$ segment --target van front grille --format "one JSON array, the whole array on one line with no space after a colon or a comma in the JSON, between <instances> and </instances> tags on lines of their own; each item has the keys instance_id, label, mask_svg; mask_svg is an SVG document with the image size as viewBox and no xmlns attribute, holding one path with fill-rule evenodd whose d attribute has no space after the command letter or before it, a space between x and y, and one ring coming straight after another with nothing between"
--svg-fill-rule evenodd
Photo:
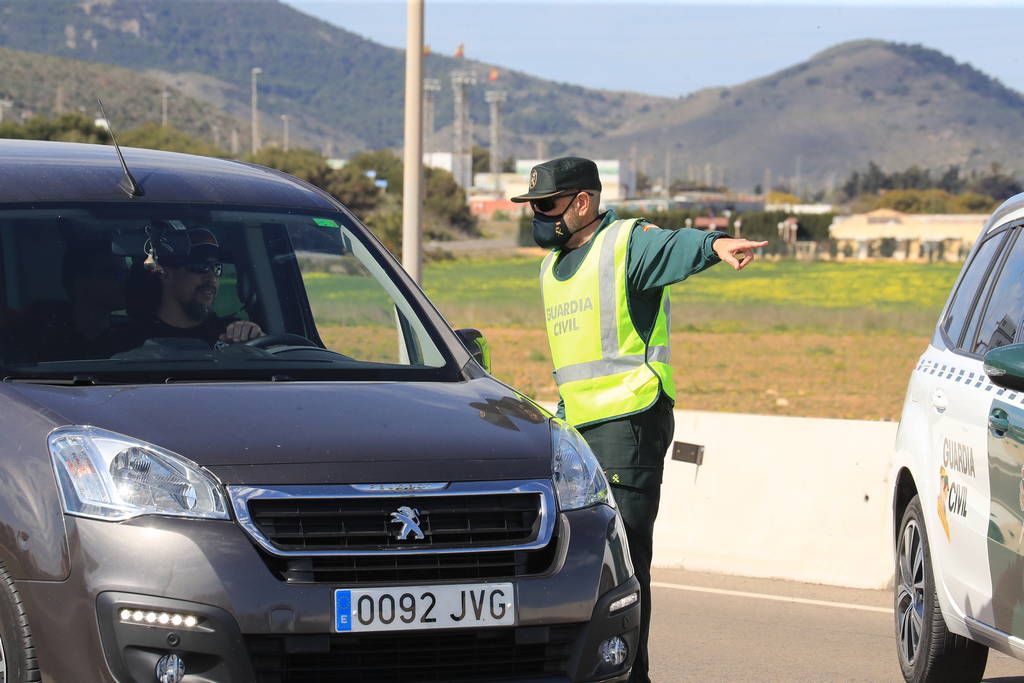
<instances>
[{"instance_id":1,"label":"van front grille","mask_svg":"<svg viewBox=\"0 0 1024 683\"><path fill-rule=\"evenodd\" d=\"M497 547L522 544L538 537L542 495L535 493L504 493L488 495L443 495L418 497L384 496L341 498L253 498L248 501L249 514L256 529L276 548L283 551L343 551L402 549L414 547L427 549ZM417 529L405 529L399 511L405 507L413 512Z\"/></svg>"}]
</instances>

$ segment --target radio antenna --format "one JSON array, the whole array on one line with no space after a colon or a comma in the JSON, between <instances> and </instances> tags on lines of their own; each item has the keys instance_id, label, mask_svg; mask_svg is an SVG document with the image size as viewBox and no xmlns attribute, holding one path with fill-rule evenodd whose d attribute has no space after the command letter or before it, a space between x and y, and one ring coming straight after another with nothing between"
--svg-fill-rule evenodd
<instances>
[{"instance_id":1,"label":"radio antenna","mask_svg":"<svg viewBox=\"0 0 1024 683\"><path fill-rule=\"evenodd\" d=\"M106 114L101 100L97 96L97 102L102 116L105 123L123 170L124 176L118 186L123 190L131 197L138 197L143 195L144 193L141 187L129 170L115 136L114 131L109 119Z\"/></svg>"}]
</instances>

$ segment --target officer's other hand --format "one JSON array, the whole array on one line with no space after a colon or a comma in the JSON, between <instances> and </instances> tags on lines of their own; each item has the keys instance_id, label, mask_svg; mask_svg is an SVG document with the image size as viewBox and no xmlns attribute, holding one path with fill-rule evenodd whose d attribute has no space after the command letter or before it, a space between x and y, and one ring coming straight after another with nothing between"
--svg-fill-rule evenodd
<instances>
[{"instance_id":1,"label":"officer's other hand","mask_svg":"<svg viewBox=\"0 0 1024 683\"><path fill-rule=\"evenodd\" d=\"M220 340L225 342L232 343L244 342L254 338L260 337L265 335L259 325L251 321L236 321L229 324L224 333L220 336Z\"/></svg>"},{"instance_id":2,"label":"officer's other hand","mask_svg":"<svg viewBox=\"0 0 1024 683\"><path fill-rule=\"evenodd\" d=\"M768 245L767 241L756 242L744 239L740 239L720 237L712 242L712 248L721 260L733 267L737 271L742 269L755 259L753 250Z\"/></svg>"}]
</instances>

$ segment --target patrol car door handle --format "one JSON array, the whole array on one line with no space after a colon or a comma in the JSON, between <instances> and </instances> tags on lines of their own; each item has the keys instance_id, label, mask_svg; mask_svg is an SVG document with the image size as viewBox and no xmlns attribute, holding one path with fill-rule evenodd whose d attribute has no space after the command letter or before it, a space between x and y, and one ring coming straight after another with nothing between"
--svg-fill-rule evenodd
<instances>
[{"instance_id":1,"label":"patrol car door handle","mask_svg":"<svg viewBox=\"0 0 1024 683\"><path fill-rule=\"evenodd\" d=\"M944 412L948 406L948 401L944 392L940 389L935 389L931 395L931 403L937 412Z\"/></svg>"},{"instance_id":2,"label":"patrol car door handle","mask_svg":"<svg viewBox=\"0 0 1024 683\"><path fill-rule=\"evenodd\" d=\"M997 408L992 410L988 418L990 430L993 436L1000 438L1004 437L1007 432L1010 428L1009 417L1007 412L1001 409Z\"/></svg>"}]
</instances>

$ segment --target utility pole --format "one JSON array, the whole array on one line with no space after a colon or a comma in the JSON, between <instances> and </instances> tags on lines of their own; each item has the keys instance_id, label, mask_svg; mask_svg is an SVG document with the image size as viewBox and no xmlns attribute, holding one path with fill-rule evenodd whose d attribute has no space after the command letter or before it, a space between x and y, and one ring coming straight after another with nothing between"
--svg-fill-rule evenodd
<instances>
[{"instance_id":1,"label":"utility pole","mask_svg":"<svg viewBox=\"0 0 1024 683\"><path fill-rule=\"evenodd\" d=\"M501 172L501 142L500 105L506 101L508 94L504 91L493 90L485 92L485 100L490 106L490 169L493 176L493 188L496 194L501 192L500 176Z\"/></svg>"},{"instance_id":2,"label":"utility pole","mask_svg":"<svg viewBox=\"0 0 1024 683\"><path fill-rule=\"evenodd\" d=\"M630 182L629 195L633 197L637 197L638 175L637 150L636 144L632 144L630 150Z\"/></svg>"},{"instance_id":3,"label":"utility pole","mask_svg":"<svg viewBox=\"0 0 1024 683\"><path fill-rule=\"evenodd\" d=\"M231 152L233 156L237 157L240 152L240 139L238 127L234 127L231 132Z\"/></svg>"},{"instance_id":4,"label":"utility pole","mask_svg":"<svg viewBox=\"0 0 1024 683\"><path fill-rule=\"evenodd\" d=\"M251 144L252 154L256 154L259 150L260 144L259 132L257 78L262 73L262 69L254 66L251 70L251 135L252 139Z\"/></svg>"},{"instance_id":5,"label":"utility pole","mask_svg":"<svg viewBox=\"0 0 1024 683\"><path fill-rule=\"evenodd\" d=\"M220 150L220 128L218 124L214 123L211 127L212 127L213 139L214 147Z\"/></svg>"},{"instance_id":6,"label":"utility pole","mask_svg":"<svg viewBox=\"0 0 1024 683\"><path fill-rule=\"evenodd\" d=\"M475 84L476 80L471 71L452 71L451 77L453 90L454 112L453 147L453 174L457 183L466 191L472 184L472 151L470 139L468 104L465 97L465 90L466 86Z\"/></svg>"},{"instance_id":7,"label":"utility pole","mask_svg":"<svg viewBox=\"0 0 1024 683\"><path fill-rule=\"evenodd\" d=\"M169 93L166 88L162 92L161 96L162 104L162 110L161 127L166 128L168 124L168 105Z\"/></svg>"},{"instance_id":8,"label":"utility pole","mask_svg":"<svg viewBox=\"0 0 1024 683\"><path fill-rule=\"evenodd\" d=\"M423 109L424 129L424 151L428 153L430 152L437 151L435 137L435 118L436 98L437 94L441 89L440 79L430 78L424 80L423 84L424 92L424 105Z\"/></svg>"},{"instance_id":9,"label":"utility pole","mask_svg":"<svg viewBox=\"0 0 1024 683\"><path fill-rule=\"evenodd\" d=\"M802 195L801 189L802 179L802 156L797 154L795 165L794 192L798 197Z\"/></svg>"},{"instance_id":10,"label":"utility pole","mask_svg":"<svg viewBox=\"0 0 1024 683\"><path fill-rule=\"evenodd\" d=\"M671 197L671 192L670 188L671 182L671 171L672 159L671 150L667 148L665 154L665 166L663 187L665 192L665 197Z\"/></svg>"},{"instance_id":11,"label":"utility pole","mask_svg":"<svg viewBox=\"0 0 1024 683\"><path fill-rule=\"evenodd\" d=\"M423 77L424 7L423 0L407 0L407 29L406 52L404 137L403 202L403 227L402 256L403 266L415 282L421 283L421 224L423 196L423 119L422 115L423 91Z\"/></svg>"},{"instance_id":12,"label":"utility pole","mask_svg":"<svg viewBox=\"0 0 1024 683\"><path fill-rule=\"evenodd\" d=\"M283 126L283 151L288 153L289 149L289 114L282 114L280 118L281 118Z\"/></svg>"}]
</instances>

